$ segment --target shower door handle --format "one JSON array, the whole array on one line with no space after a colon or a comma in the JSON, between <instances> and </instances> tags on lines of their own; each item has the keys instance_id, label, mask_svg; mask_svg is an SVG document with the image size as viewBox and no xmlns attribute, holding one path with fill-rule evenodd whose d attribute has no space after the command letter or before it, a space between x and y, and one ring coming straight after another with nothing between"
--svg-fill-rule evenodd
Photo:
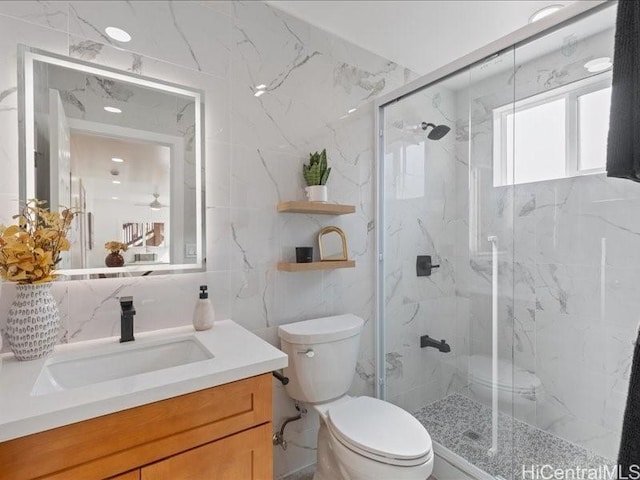
<instances>
[{"instance_id":1,"label":"shower door handle","mask_svg":"<svg viewBox=\"0 0 640 480\"><path fill-rule=\"evenodd\" d=\"M487 240L491 243L492 247L492 307L491 311L492 321L492 445L488 452L490 456L494 456L497 452L498 446L498 413L499 406L498 401L499 397L498 386L498 275L499 271L498 264L498 236L489 236Z\"/></svg>"}]
</instances>

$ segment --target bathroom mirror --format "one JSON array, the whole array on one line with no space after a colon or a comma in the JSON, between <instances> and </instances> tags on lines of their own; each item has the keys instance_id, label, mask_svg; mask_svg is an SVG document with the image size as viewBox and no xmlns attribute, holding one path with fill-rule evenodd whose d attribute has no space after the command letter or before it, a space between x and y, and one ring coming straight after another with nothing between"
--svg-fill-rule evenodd
<instances>
[{"instance_id":1,"label":"bathroom mirror","mask_svg":"<svg viewBox=\"0 0 640 480\"><path fill-rule=\"evenodd\" d=\"M46 201L51 211L68 206L79 211L70 232L71 248L62 259L57 272L63 275L99 277L130 274L139 275L157 271L190 271L203 268L204 222L202 170L203 93L198 90L96 65L23 46L19 50L21 142L20 201L35 198ZM125 246L123 267L107 267L105 242L122 242Z\"/></svg>"},{"instance_id":2,"label":"bathroom mirror","mask_svg":"<svg viewBox=\"0 0 640 480\"><path fill-rule=\"evenodd\" d=\"M346 237L343 231L339 227L331 226L322 229L319 233L318 237L320 257L320 261L344 261L348 260Z\"/></svg>"}]
</instances>

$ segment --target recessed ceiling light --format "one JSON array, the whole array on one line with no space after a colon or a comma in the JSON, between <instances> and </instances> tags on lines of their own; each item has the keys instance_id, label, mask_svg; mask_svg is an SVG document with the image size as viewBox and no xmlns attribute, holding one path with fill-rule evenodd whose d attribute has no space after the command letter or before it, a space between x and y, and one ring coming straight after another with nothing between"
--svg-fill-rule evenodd
<instances>
[{"instance_id":1,"label":"recessed ceiling light","mask_svg":"<svg viewBox=\"0 0 640 480\"><path fill-rule=\"evenodd\" d=\"M254 93L255 98L256 97L258 97L264 94L265 92L265 90L259 90Z\"/></svg>"},{"instance_id":2,"label":"recessed ceiling light","mask_svg":"<svg viewBox=\"0 0 640 480\"><path fill-rule=\"evenodd\" d=\"M124 159L116 157L113 157L111 160L114 162L119 163L123 163L124 161Z\"/></svg>"},{"instance_id":3,"label":"recessed ceiling light","mask_svg":"<svg viewBox=\"0 0 640 480\"><path fill-rule=\"evenodd\" d=\"M116 107L109 106L105 106L107 107L104 107L104 110L110 113L122 113L122 110Z\"/></svg>"},{"instance_id":4,"label":"recessed ceiling light","mask_svg":"<svg viewBox=\"0 0 640 480\"><path fill-rule=\"evenodd\" d=\"M262 90L266 89L266 85L265 84L261 84L255 87L257 88L255 89Z\"/></svg>"},{"instance_id":5,"label":"recessed ceiling light","mask_svg":"<svg viewBox=\"0 0 640 480\"><path fill-rule=\"evenodd\" d=\"M129 33L119 28L110 26L105 28L105 33L111 38L119 42L125 43L130 41L132 37Z\"/></svg>"},{"instance_id":6,"label":"recessed ceiling light","mask_svg":"<svg viewBox=\"0 0 640 480\"><path fill-rule=\"evenodd\" d=\"M607 70L612 67L611 57L600 57L585 63L584 66L589 72L594 73L601 72Z\"/></svg>"},{"instance_id":7,"label":"recessed ceiling light","mask_svg":"<svg viewBox=\"0 0 640 480\"><path fill-rule=\"evenodd\" d=\"M111 196L112 200L117 200L120 198L116 196L112 196L112 198Z\"/></svg>"},{"instance_id":8,"label":"recessed ceiling light","mask_svg":"<svg viewBox=\"0 0 640 480\"><path fill-rule=\"evenodd\" d=\"M120 184L122 183L118 180L112 180L112 183L115 184Z\"/></svg>"},{"instance_id":9,"label":"recessed ceiling light","mask_svg":"<svg viewBox=\"0 0 640 480\"><path fill-rule=\"evenodd\" d=\"M355 108L352 108L348 110L348 114L350 114L356 111L358 109L354 107Z\"/></svg>"},{"instance_id":10,"label":"recessed ceiling light","mask_svg":"<svg viewBox=\"0 0 640 480\"><path fill-rule=\"evenodd\" d=\"M563 5L555 4L554 5L550 5L543 8L533 13L529 19L529 23L533 23L538 21L558 11L564 7Z\"/></svg>"}]
</instances>

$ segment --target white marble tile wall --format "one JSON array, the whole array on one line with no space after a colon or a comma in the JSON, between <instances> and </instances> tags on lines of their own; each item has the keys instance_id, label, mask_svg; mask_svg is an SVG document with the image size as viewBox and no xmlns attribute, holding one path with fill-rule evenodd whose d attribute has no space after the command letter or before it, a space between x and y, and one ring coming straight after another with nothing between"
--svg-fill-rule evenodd
<instances>
[{"instance_id":1,"label":"white marble tile wall","mask_svg":"<svg viewBox=\"0 0 640 480\"><path fill-rule=\"evenodd\" d=\"M218 318L231 318L277 345L277 325L328 314L352 312L367 320L353 393L373 393L374 218L373 187L373 97L416 77L399 66L281 12L261 2L141 2L64 2L4 1L0 5L0 171L0 223L8 223L18 207L18 158L16 45L21 44L205 90L207 272L190 274L55 283L54 294L59 301L62 319L61 342L69 342L117 334L119 315L116 295L133 295L137 306L136 330L147 330L190 323L200 283L208 283ZM333 171L328 183L331 200L356 205L356 214L337 218L275 213L276 202L303 199L302 163L308 160L308 153L326 148ZM356 270L294 274L276 272L276 261L293 258L295 245L312 244L318 229L335 223L347 232L350 254L357 262ZM276 476L291 472L314 462L317 419L311 415L288 428L289 450L275 452ZM281 386L275 385L274 419L277 425L283 418L296 412ZM109 24L128 30L134 38L128 45L117 44L102 33ZM15 290L11 284L0 285L0 331ZM266 94L254 98L255 85L267 84ZM346 116L348 110L357 107L356 113Z\"/></svg>"}]
</instances>

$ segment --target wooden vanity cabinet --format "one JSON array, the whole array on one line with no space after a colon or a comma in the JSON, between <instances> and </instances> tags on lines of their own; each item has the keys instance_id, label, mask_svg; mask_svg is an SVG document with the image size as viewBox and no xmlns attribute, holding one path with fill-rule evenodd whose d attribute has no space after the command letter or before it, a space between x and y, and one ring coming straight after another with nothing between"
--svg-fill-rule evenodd
<instances>
[{"instance_id":1,"label":"wooden vanity cabinet","mask_svg":"<svg viewBox=\"0 0 640 480\"><path fill-rule=\"evenodd\" d=\"M40 479L185 480L272 480L272 413L271 374L254 377L126 410L62 427L0 443L0 480Z\"/></svg>"},{"instance_id":2,"label":"wooden vanity cabinet","mask_svg":"<svg viewBox=\"0 0 640 480\"><path fill-rule=\"evenodd\" d=\"M188 480L226 480L257 479L270 478L272 471L265 468L271 469L271 437L272 433L270 425L263 425L205 445L141 468L140 480L171 480L175 479Z\"/></svg>"},{"instance_id":3,"label":"wooden vanity cabinet","mask_svg":"<svg viewBox=\"0 0 640 480\"><path fill-rule=\"evenodd\" d=\"M140 480L140 468L139 468L110 478L109 480Z\"/></svg>"}]
</instances>

